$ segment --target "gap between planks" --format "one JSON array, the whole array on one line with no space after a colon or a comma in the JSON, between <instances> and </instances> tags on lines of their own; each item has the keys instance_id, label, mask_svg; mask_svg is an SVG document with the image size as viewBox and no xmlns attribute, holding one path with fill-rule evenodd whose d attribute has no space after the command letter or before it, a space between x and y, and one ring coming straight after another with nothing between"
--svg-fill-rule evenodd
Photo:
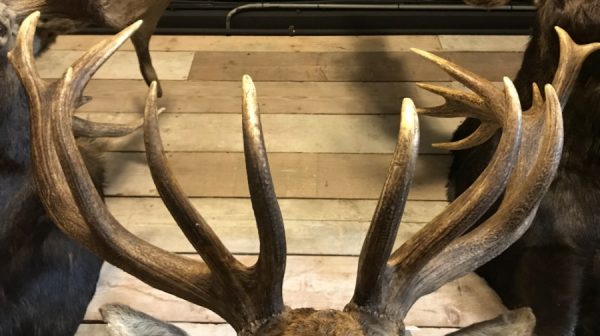
<instances>
[{"instance_id":1,"label":"gap between planks","mask_svg":"<svg viewBox=\"0 0 600 336\"><path fill-rule=\"evenodd\" d=\"M206 80L239 81L244 74L250 74L255 80L274 81L291 81L344 82L349 81L380 82L417 81L449 81L450 77L435 65L412 52L357 52L353 53L323 52L314 53L264 52L249 51L245 52L153 52L153 61L160 79L167 80ZM440 56L465 67L485 78L498 81L505 76L513 77L520 66L522 57L521 52L439 52ZM115 53L93 78L100 79L142 79L138 68L129 66L137 62L135 52L121 51ZM42 78L60 78L66 70L83 53L80 51L51 50L44 53L36 62L39 73Z\"/></svg>"},{"instance_id":2,"label":"gap between planks","mask_svg":"<svg viewBox=\"0 0 600 336\"><path fill-rule=\"evenodd\" d=\"M271 153L269 157L276 193L281 198L363 199L378 199L387 174L392 154L323 154ZM175 153L165 154L181 186L189 197L248 197L247 178L243 153ZM114 152L106 154L106 177L105 196L154 196L158 194L149 172L144 153L121 153ZM408 199L446 201L445 188L450 161L450 155L419 155Z\"/></svg>"},{"instance_id":3,"label":"gap between planks","mask_svg":"<svg viewBox=\"0 0 600 336\"><path fill-rule=\"evenodd\" d=\"M397 143L400 115L313 115L295 114L291 115L267 114L260 117L268 153L324 153L347 154L392 154ZM165 150L171 152L243 152L241 114L187 114L171 113L160 116L159 125L162 140ZM435 148L431 144L451 141L452 133L464 119L460 118L446 119L423 116L419 118L420 130L420 154L448 153L448 151ZM114 151L144 151L142 130L128 136L106 140L105 150ZM78 116L95 121L121 124L134 122L142 117L138 114L126 113L79 113Z\"/></svg>"},{"instance_id":4,"label":"gap between planks","mask_svg":"<svg viewBox=\"0 0 600 336\"><path fill-rule=\"evenodd\" d=\"M361 247L377 204L376 200L351 200L281 199L279 202L284 220L287 239L288 255L359 255ZM173 220L160 198L136 198L108 197L106 202L111 213L133 234L165 250L180 253L195 253L195 251ZM189 200L233 254L256 254L259 250L259 241L250 199L235 199L193 198ZM405 241L446 208L447 202L409 201L406 205L401 224L397 236L396 247Z\"/></svg>"},{"instance_id":5,"label":"gap between planks","mask_svg":"<svg viewBox=\"0 0 600 336\"><path fill-rule=\"evenodd\" d=\"M403 97L410 97L418 107L435 106L444 103L442 98L417 87L415 82L392 82L386 83L364 82L283 82L255 81L258 94L258 100L262 114L399 114ZM241 81L170 81L166 80L162 82L165 96L159 100L160 107L166 107L166 113L232 113L239 114L241 110ZM82 112L123 112L142 113L148 89L145 83L139 80L92 80L86 89L85 94L94 98L78 110ZM454 88L463 88L460 84L453 82L430 82L428 83Z\"/></svg>"}]
</instances>

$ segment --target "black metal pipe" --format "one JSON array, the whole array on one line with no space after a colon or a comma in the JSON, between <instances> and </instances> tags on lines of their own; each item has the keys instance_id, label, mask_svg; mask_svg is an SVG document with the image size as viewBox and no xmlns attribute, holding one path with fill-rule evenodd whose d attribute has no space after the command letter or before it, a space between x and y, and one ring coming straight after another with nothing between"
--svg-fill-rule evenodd
<instances>
[{"instance_id":1,"label":"black metal pipe","mask_svg":"<svg viewBox=\"0 0 600 336\"><path fill-rule=\"evenodd\" d=\"M231 29L231 23L233 16L243 11L255 10L281 9L296 10L304 10L308 9L315 10L398 10L410 11L412 10L427 11L454 11L458 10L465 11L477 11L481 12L488 11L529 10L535 10L534 6L523 5L513 6L512 5L500 6L488 9L462 4L406 4L402 3L388 4L356 3L272 3L260 2L241 5L233 9L227 13L225 22L226 22L225 28L228 33Z\"/></svg>"},{"instance_id":2,"label":"black metal pipe","mask_svg":"<svg viewBox=\"0 0 600 336\"><path fill-rule=\"evenodd\" d=\"M404 34L528 34L535 12L532 6L512 6L510 10L479 10L469 9L465 6L460 10L453 6L454 10L402 10L322 9L317 10L311 9L292 10L288 9L274 9L254 10L238 12L231 22L235 27L227 30L223 24L229 12L234 8L231 3L219 3L219 8L167 10L160 23L156 34L223 35L371 35ZM109 29L88 28L85 33L112 33ZM194 1L200 5L207 6L205 1ZM414 8L429 7L422 5Z\"/></svg>"}]
</instances>

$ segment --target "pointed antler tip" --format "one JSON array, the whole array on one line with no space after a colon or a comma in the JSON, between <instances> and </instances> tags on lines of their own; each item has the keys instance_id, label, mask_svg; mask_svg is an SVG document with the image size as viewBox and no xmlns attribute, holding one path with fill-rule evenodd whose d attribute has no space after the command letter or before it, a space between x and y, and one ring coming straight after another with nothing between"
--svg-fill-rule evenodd
<instances>
[{"instance_id":1,"label":"pointed antler tip","mask_svg":"<svg viewBox=\"0 0 600 336\"><path fill-rule=\"evenodd\" d=\"M41 14L41 11L35 11L31 13L28 17L28 19L32 19L36 20L40 18Z\"/></svg>"},{"instance_id":2,"label":"pointed antler tip","mask_svg":"<svg viewBox=\"0 0 600 336\"><path fill-rule=\"evenodd\" d=\"M242 81L243 91L246 92L251 91L255 91L255 88L254 83L251 77L250 76L245 74L244 76L243 74Z\"/></svg>"},{"instance_id":3,"label":"pointed antler tip","mask_svg":"<svg viewBox=\"0 0 600 336\"><path fill-rule=\"evenodd\" d=\"M410 98L404 98L402 102L402 106L408 108L416 109L415 105L412 99Z\"/></svg>"},{"instance_id":4,"label":"pointed antler tip","mask_svg":"<svg viewBox=\"0 0 600 336\"><path fill-rule=\"evenodd\" d=\"M427 51L421 49L415 48L410 48L410 51L428 59L429 59L433 56L434 56L433 54Z\"/></svg>"},{"instance_id":5,"label":"pointed antler tip","mask_svg":"<svg viewBox=\"0 0 600 336\"><path fill-rule=\"evenodd\" d=\"M516 92L516 88L513 82L510 78L507 77L503 77L503 83L506 90L512 91Z\"/></svg>"},{"instance_id":6,"label":"pointed antler tip","mask_svg":"<svg viewBox=\"0 0 600 336\"><path fill-rule=\"evenodd\" d=\"M63 76L63 78L67 81L71 81L73 77L74 71L74 70L73 66L69 66L65 72Z\"/></svg>"},{"instance_id":7,"label":"pointed antler tip","mask_svg":"<svg viewBox=\"0 0 600 336\"><path fill-rule=\"evenodd\" d=\"M568 32L561 27L559 26L554 26L554 30L556 31L562 46L562 43L574 43L573 40Z\"/></svg>"},{"instance_id":8,"label":"pointed antler tip","mask_svg":"<svg viewBox=\"0 0 600 336\"><path fill-rule=\"evenodd\" d=\"M34 12L33 12L24 19L21 25L21 29L19 30L19 34L21 34L21 32L25 32L29 31L30 28L36 29L38 23L41 16L41 12L40 11L36 11Z\"/></svg>"},{"instance_id":9,"label":"pointed antler tip","mask_svg":"<svg viewBox=\"0 0 600 336\"><path fill-rule=\"evenodd\" d=\"M409 133L418 133L418 116L416 111L416 107L412 99L408 98L404 98L402 103L401 114L401 133L405 133L402 129L406 129L410 130Z\"/></svg>"},{"instance_id":10,"label":"pointed antler tip","mask_svg":"<svg viewBox=\"0 0 600 336\"><path fill-rule=\"evenodd\" d=\"M546 97L551 96L556 96L557 94L555 89L553 85L551 84L547 84L544 86L544 90Z\"/></svg>"}]
</instances>

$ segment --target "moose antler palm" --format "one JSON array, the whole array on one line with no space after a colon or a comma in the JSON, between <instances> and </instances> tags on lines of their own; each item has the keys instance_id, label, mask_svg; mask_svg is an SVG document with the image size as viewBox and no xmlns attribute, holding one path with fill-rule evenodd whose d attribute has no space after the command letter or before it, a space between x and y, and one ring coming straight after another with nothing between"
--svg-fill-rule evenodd
<instances>
[{"instance_id":1,"label":"moose antler palm","mask_svg":"<svg viewBox=\"0 0 600 336\"><path fill-rule=\"evenodd\" d=\"M492 84L469 72L424 52L475 92L475 97L485 108L476 115L502 129L502 137L493 159L475 184L444 211L393 253L392 249L403 212L415 165L419 138L418 118L412 100L405 99L402 107L399 136L386 181L360 256L356 287L353 298L343 311L286 308L281 297L286 258L286 243L282 216L277 202L263 138L255 88L249 76L243 77L243 139L250 193L259 233L260 251L257 263L250 267L241 264L223 244L187 199L167 163L157 125L157 85L152 83L146 102L144 133L147 158L153 178L161 197L181 229L204 261L196 261L160 249L132 235L110 214L94 187L75 144L72 129L72 114L85 86L93 74L141 23L133 24L111 39L97 45L74 64L58 82L48 84L39 80L30 50L37 18L35 14L24 22L11 58L30 96L31 113L32 153L37 184L45 207L52 218L66 233L117 266L152 286L214 311L232 325L239 335L405 335L404 317L418 298L471 271L504 250L526 230L530 217L550 183L558 165L562 146L562 123L560 103L552 85L545 86L545 101L538 95L537 112L527 117L534 121L524 125L518 97L510 80L504 79L504 91L498 91ZM516 312L516 321L505 318L472 327L464 332L480 328L497 334L530 335L533 317L526 311ZM475 230L464 234L501 197L502 201L495 215Z\"/></svg>"}]
</instances>

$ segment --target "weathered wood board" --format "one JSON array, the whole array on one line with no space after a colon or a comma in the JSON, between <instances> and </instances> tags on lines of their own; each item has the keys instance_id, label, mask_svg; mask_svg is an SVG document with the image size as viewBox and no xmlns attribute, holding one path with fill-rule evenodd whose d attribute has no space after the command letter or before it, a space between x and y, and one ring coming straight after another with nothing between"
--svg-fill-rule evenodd
<instances>
[{"instance_id":1,"label":"weathered wood board","mask_svg":"<svg viewBox=\"0 0 600 336\"><path fill-rule=\"evenodd\" d=\"M410 97L418 107L434 106L443 103L442 98L417 87L414 82L392 82L388 83L368 82L287 82L255 81L259 98L259 103L262 114L388 114L398 115L403 98ZM241 110L241 77L236 81L161 81L165 95L159 100L159 105L166 108L166 113L232 113L239 114ZM148 89L144 82L139 80L92 80L84 93L94 99L79 109L83 112L123 112L142 113ZM459 85L452 82L428 82L432 84L455 87Z\"/></svg>"},{"instance_id":2,"label":"weathered wood board","mask_svg":"<svg viewBox=\"0 0 600 336\"><path fill-rule=\"evenodd\" d=\"M269 153L351 153L370 154L393 153L396 145L399 122L399 115L324 115L269 114L261 116L265 141ZM243 152L241 114L178 114L172 113L160 116L161 137L166 151L189 152ZM451 140L451 134L462 120L461 118L443 119L424 116L420 118L420 153L448 153L432 147L432 143L447 142ZM124 137L107 141L107 149L121 151L144 151L142 131ZM142 117L138 114L91 113L78 115L90 120L115 123L130 123Z\"/></svg>"},{"instance_id":3,"label":"weathered wood board","mask_svg":"<svg viewBox=\"0 0 600 336\"><path fill-rule=\"evenodd\" d=\"M269 159L277 196L283 198L367 199L378 199L388 171L391 154L318 154L272 153ZM248 197L247 179L243 153L188 153L176 152L166 154L171 166L185 192L191 197ZM156 196L157 192L153 183L143 153L108 153L106 157L106 168L107 182L104 193L109 196ZM446 200L445 187L450 158L446 155L421 155L418 159L411 190L409 196L410 200Z\"/></svg>"}]
</instances>

